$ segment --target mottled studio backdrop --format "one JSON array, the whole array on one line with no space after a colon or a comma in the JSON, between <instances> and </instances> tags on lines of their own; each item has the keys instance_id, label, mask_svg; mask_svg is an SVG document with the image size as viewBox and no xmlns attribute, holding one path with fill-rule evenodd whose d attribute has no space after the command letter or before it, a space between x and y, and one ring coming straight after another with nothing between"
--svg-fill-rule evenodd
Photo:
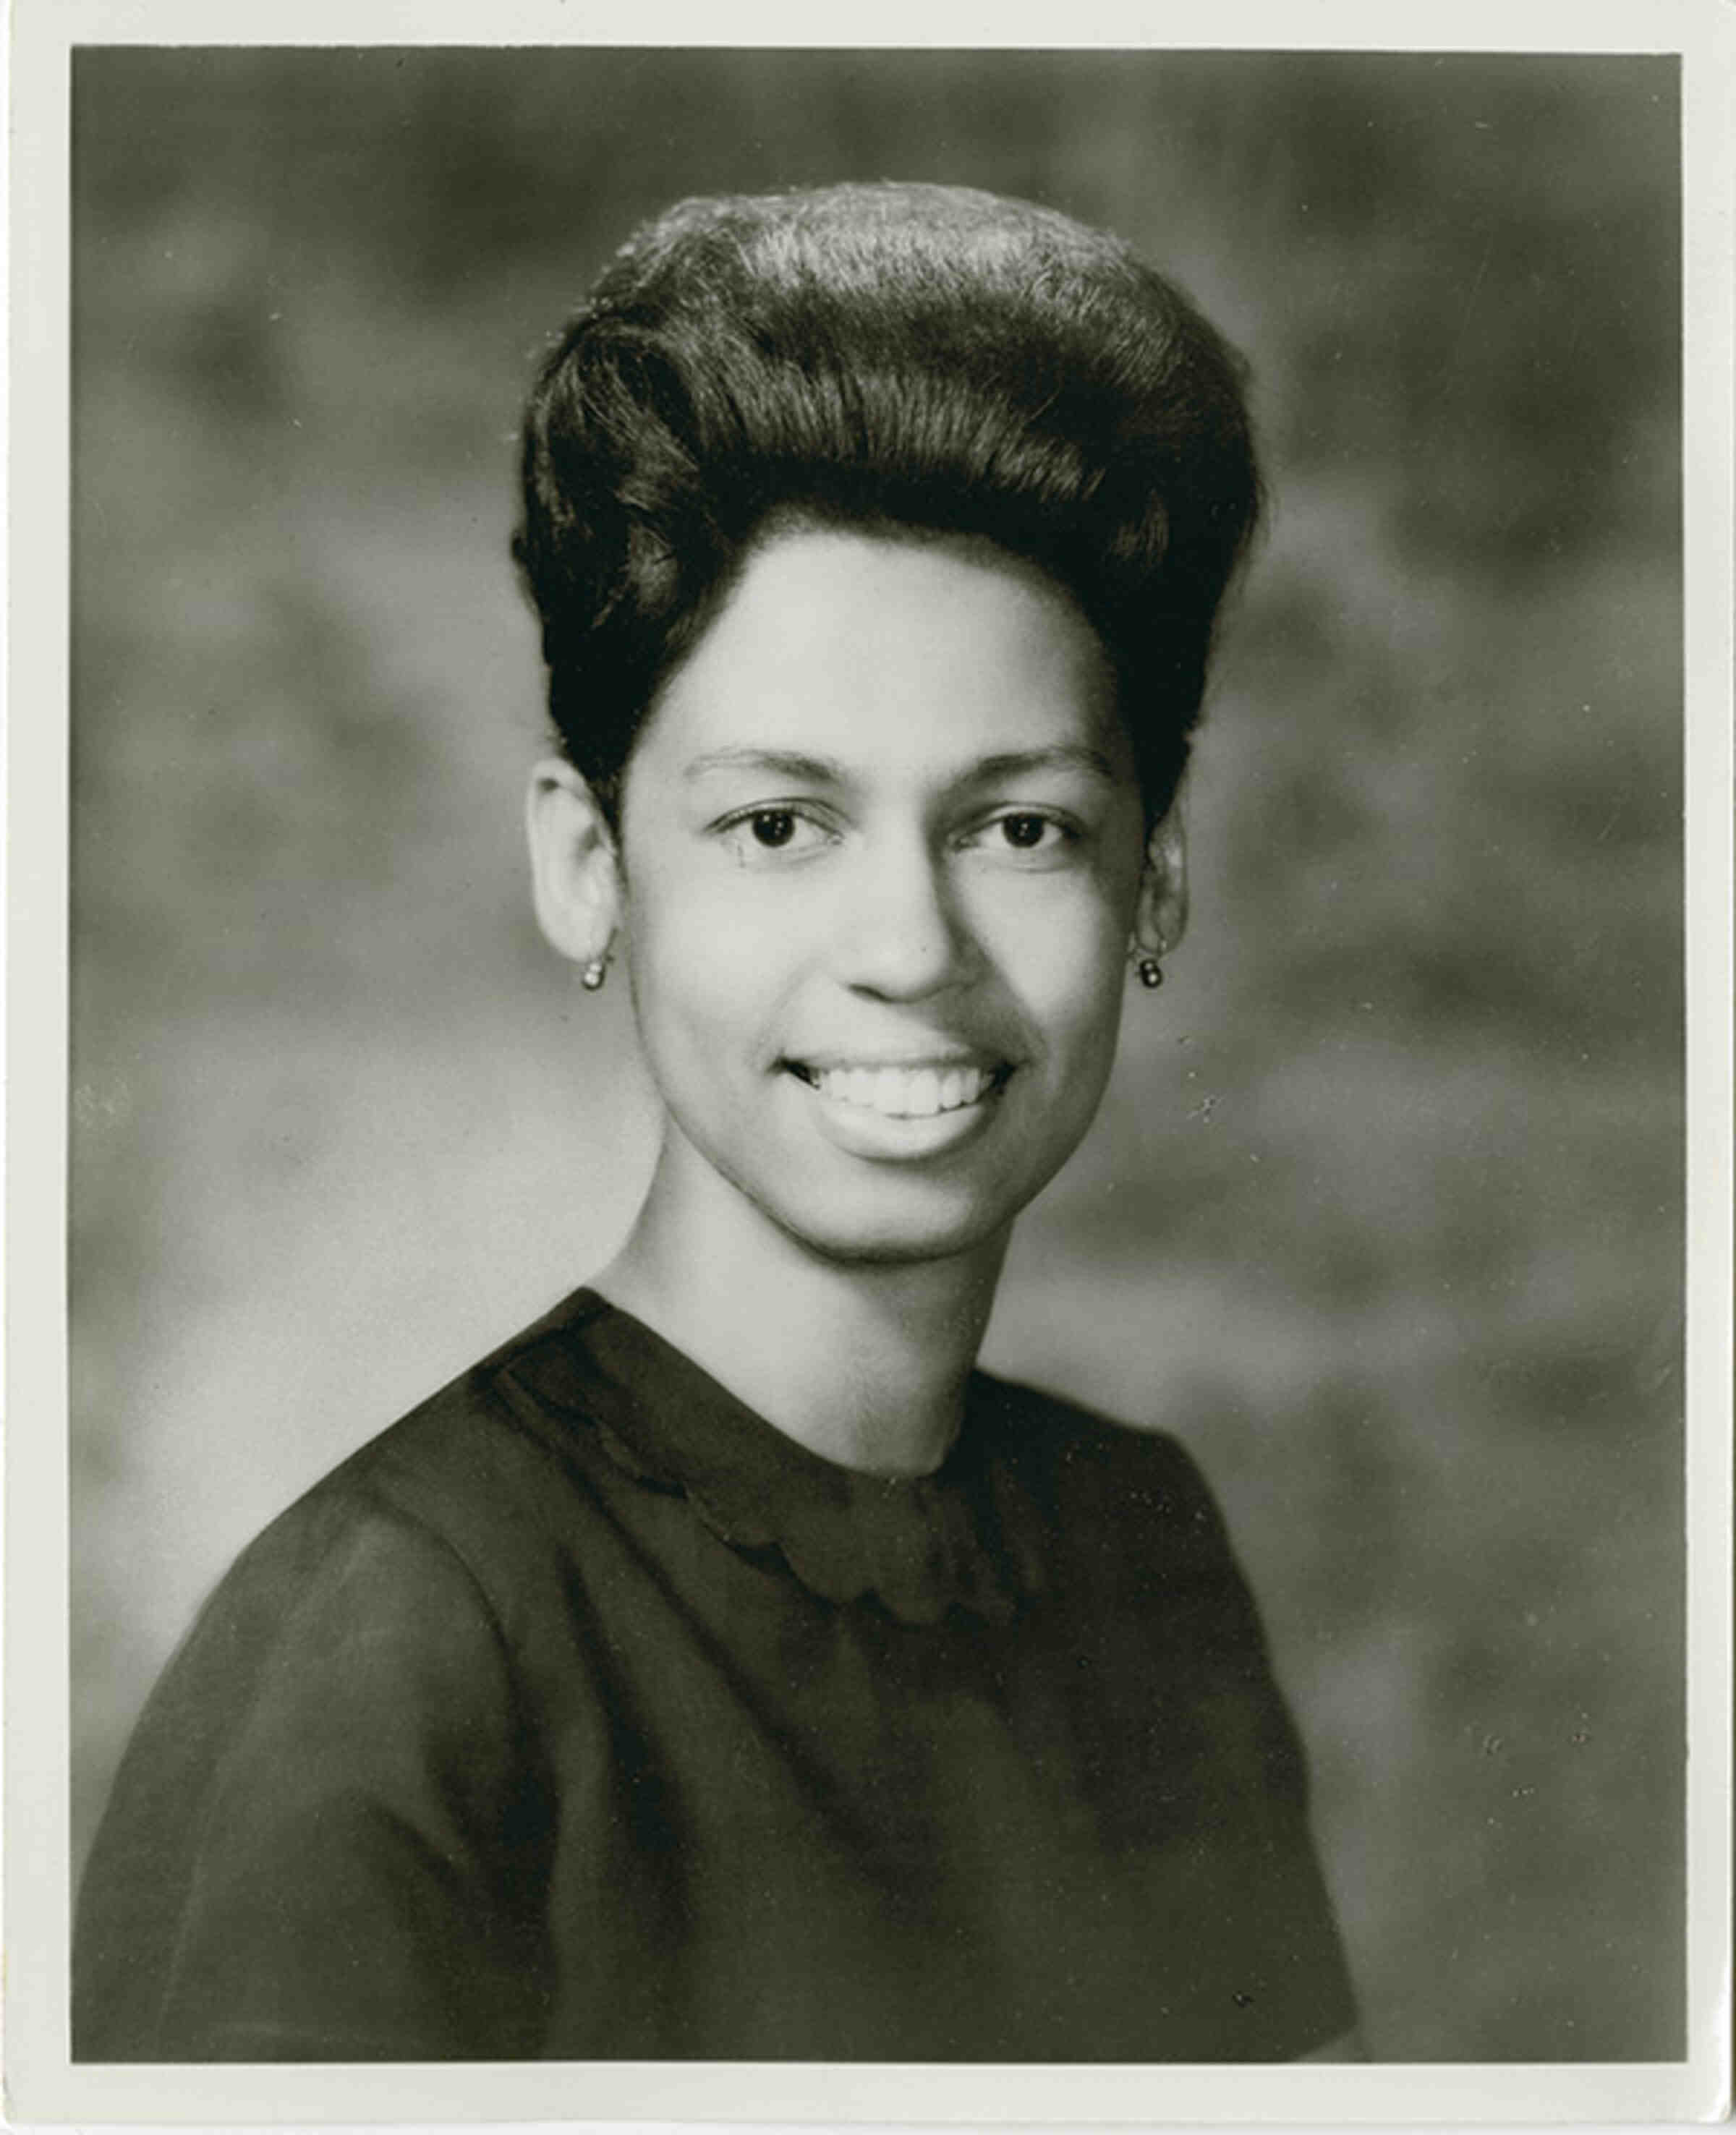
<instances>
[{"instance_id":1,"label":"mottled studio backdrop","mask_svg":"<svg viewBox=\"0 0 1736 2135\"><path fill-rule=\"evenodd\" d=\"M1192 806L1196 926L1158 996L1131 1000L1123 1058L1099 1126L1025 1222L987 1356L997 1365L1185 1435L1229 1508L1297 1705L1316 1770L1317 1820L1379 2056L1666 2059L1681 2050L1677 76L1668 61L1089 54L83 51L75 66L74 1861L80 1861L125 1735L162 1661L237 1547L335 1459L561 1294L607 1257L646 1174L650 1113L635 1077L623 994L580 992L534 932L521 877L520 794L539 743L541 674L506 554L521 390L546 337L634 220L681 193L886 175L967 181L1055 203L1134 240L1205 305L1256 366L1276 503L1201 739Z\"/></svg>"}]
</instances>

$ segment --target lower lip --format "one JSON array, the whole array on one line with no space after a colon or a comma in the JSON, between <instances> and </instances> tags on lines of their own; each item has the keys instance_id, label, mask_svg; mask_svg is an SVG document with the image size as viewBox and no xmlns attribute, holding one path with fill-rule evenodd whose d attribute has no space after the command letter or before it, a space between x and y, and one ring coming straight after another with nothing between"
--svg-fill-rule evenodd
<instances>
[{"instance_id":1,"label":"lower lip","mask_svg":"<svg viewBox=\"0 0 1736 2135\"><path fill-rule=\"evenodd\" d=\"M960 1148L985 1130L1001 1102L1006 1083L1003 1078L975 1102L932 1115L909 1116L890 1115L829 1097L801 1077L786 1071L787 1078L812 1105L819 1127L836 1146L853 1155L889 1161L917 1161Z\"/></svg>"}]
</instances>

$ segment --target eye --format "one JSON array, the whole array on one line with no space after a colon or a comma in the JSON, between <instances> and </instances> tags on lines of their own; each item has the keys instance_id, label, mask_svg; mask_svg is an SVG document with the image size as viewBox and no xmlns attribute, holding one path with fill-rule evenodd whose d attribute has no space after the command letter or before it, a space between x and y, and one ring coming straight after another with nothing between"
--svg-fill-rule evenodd
<instances>
[{"instance_id":1,"label":"eye","mask_svg":"<svg viewBox=\"0 0 1736 2135\"><path fill-rule=\"evenodd\" d=\"M788 811L760 811L749 817L744 826L755 843L769 849L781 848L788 845L795 835L798 819Z\"/></svg>"},{"instance_id":2,"label":"eye","mask_svg":"<svg viewBox=\"0 0 1736 2135\"><path fill-rule=\"evenodd\" d=\"M747 864L761 857L793 856L814 850L830 840L831 834L827 826L808 814L793 806L761 806L739 812L718 824L715 830L739 860Z\"/></svg>"},{"instance_id":3,"label":"eye","mask_svg":"<svg viewBox=\"0 0 1736 2135\"><path fill-rule=\"evenodd\" d=\"M1020 850L1031 850L1040 846L1051 831L1059 832L1060 826L1047 817L1035 814L1020 814L997 818L998 827L1007 845Z\"/></svg>"},{"instance_id":4,"label":"eye","mask_svg":"<svg viewBox=\"0 0 1736 2135\"><path fill-rule=\"evenodd\" d=\"M965 840L967 845L987 854L1024 860L1045 861L1058 859L1079 842L1081 834L1076 824L1054 813L1036 810L1008 810L989 819Z\"/></svg>"}]
</instances>

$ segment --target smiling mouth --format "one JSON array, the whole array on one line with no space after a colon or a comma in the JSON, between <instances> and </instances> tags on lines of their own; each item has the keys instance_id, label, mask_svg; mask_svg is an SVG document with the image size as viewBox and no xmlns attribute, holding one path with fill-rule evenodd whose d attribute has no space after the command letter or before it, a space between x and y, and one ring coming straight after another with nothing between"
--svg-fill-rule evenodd
<instances>
[{"instance_id":1,"label":"smiling mouth","mask_svg":"<svg viewBox=\"0 0 1736 2135\"><path fill-rule=\"evenodd\" d=\"M971 1108L998 1094L1012 1072L1010 1063L989 1070L972 1065L896 1067L844 1067L818 1069L800 1062L788 1062L788 1071L832 1102L888 1118L926 1118Z\"/></svg>"}]
</instances>

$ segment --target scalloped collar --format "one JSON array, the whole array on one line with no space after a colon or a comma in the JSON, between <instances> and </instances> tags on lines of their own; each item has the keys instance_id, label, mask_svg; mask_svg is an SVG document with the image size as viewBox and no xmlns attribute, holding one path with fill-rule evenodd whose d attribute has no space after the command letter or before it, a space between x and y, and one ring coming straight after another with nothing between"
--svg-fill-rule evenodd
<instances>
[{"instance_id":1,"label":"scalloped collar","mask_svg":"<svg viewBox=\"0 0 1736 2135\"><path fill-rule=\"evenodd\" d=\"M925 1477L886 1479L851 1469L822 1457L769 1423L651 1328L593 1291L580 1289L504 1362L512 1378L543 1405L589 1424L615 1464L646 1487L683 1494L720 1538L742 1552L777 1550L801 1585L822 1600L843 1605L870 1595L904 1623L935 1623L954 1606L1004 1623L1041 1583L1043 1524L1016 1473L1021 1391L977 1372L971 1376L961 1432L941 1467Z\"/></svg>"}]
</instances>

